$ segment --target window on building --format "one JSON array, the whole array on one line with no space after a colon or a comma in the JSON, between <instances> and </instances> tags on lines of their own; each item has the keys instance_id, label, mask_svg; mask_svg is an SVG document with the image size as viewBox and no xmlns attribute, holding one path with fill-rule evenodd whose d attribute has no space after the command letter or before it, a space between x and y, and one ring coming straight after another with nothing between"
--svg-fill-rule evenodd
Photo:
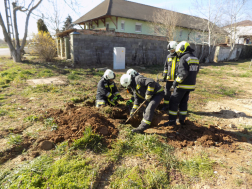
<instances>
[{"instance_id":1,"label":"window on building","mask_svg":"<svg viewBox=\"0 0 252 189\"><path fill-rule=\"evenodd\" d=\"M138 32L142 32L142 24L140 23L136 23L135 27L135 31Z\"/></svg>"},{"instance_id":2,"label":"window on building","mask_svg":"<svg viewBox=\"0 0 252 189\"><path fill-rule=\"evenodd\" d=\"M184 30L180 30L180 35L178 36L182 37L183 31Z\"/></svg>"},{"instance_id":3,"label":"window on building","mask_svg":"<svg viewBox=\"0 0 252 189\"><path fill-rule=\"evenodd\" d=\"M106 31L109 31L109 23L106 23Z\"/></svg>"},{"instance_id":4,"label":"window on building","mask_svg":"<svg viewBox=\"0 0 252 189\"><path fill-rule=\"evenodd\" d=\"M123 21L121 21L121 30L125 30L125 22Z\"/></svg>"}]
</instances>

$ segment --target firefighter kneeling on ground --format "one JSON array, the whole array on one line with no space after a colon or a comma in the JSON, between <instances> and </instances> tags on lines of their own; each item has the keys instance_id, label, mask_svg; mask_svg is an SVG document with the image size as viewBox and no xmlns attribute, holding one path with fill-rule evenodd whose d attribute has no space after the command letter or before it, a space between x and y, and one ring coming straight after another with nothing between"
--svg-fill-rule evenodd
<instances>
[{"instance_id":1,"label":"firefighter kneeling on ground","mask_svg":"<svg viewBox=\"0 0 252 189\"><path fill-rule=\"evenodd\" d=\"M101 79L98 84L97 88L96 103L96 107L104 106L108 104L108 105L113 106L117 105L119 103L116 101L124 101L124 100L118 91L115 82L114 84L115 75L113 71L109 69L107 69L104 73L103 77Z\"/></svg>"},{"instance_id":2,"label":"firefighter kneeling on ground","mask_svg":"<svg viewBox=\"0 0 252 189\"><path fill-rule=\"evenodd\" d=\"M193 54L194 50L191 48L189 43L185 41L183 41L178 44L176 48L176 52L180 60L178 70L177 76L174 82L173 83L174 91L172 95L171 94L169 109L169 121L164 124L166 126L171 126L176 125L177 114L178 108L179 110L179 121L181 125L185 125L185 120L187 113L187 109L189 97L190 92L195 90L196 78L197 74L199 70L199 61L197 57Z\"/></svg>"},{"instance_id":3,"label":"firefighter kneeling on ground","mask_svg":"<svg viewBox=\"0 0 252 189\"><path fill-rule=\"evenodd\" d=\"M164 96L164 91L162 87L152 79L144 77L143 75L139 75L135 77L129 74L125 74L120 78L120 82L122 86L128 89L130 87L134 94L134 105L131 111L131 115L135 112L141 103L145 100L146 100L147 104L147 106L144 112L143 118L140 125L136 128L131 131L134 133L141 133L149 127L153 118L155 110L160 103Z\"/></svg>"},{"instance_id":4,"label":"firefighter kneeling on ground","mask_svg":"<svg viewBox=\"0 0 252 189\"><path fill-rule=\"evenodd\" d=\"M170 53L167 57L164 65L163 80L163 82L167 81L166 82L165 92L163 109L161 109L165 111L169 110L169 105L170 101L171 91L170 90L176 77L178 67L179 63L179 59L175 51L177 44L177 42L176 41L172 41L167 45L167 49Z\"/></svg>"},{"instance_id":5,"label":"firefighter kneeling on ground","mask_svg":"<svg viewBox=\"0 0 252 189\"><path fill-rule=\"evenodd\" d=\"M128 88L127 91L129 93L132 95L130 99L126 102L126 105L129 106L134 102L134 91L130 88ZM127 70L126 74L129 75L133 76L131 77L135 77L141 74L137 72L137 71L133 69L128 69L130 70Z\"/></svg>"}]
</instances>

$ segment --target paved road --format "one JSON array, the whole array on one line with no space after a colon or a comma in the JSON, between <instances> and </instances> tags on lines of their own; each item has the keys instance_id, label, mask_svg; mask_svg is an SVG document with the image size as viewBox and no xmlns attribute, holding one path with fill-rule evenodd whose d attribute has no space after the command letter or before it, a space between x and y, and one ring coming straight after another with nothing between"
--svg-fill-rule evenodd
<instances>
[{"instance_id":1,"label":"paved road","mask_svg":"<svg viewBox=\"0 0 252 189\"><path fill-rule=\"evenodd\" d=\"M10 56L10 53L9 48L0 48L0 56Z\"/></svg>"}]
</instances>

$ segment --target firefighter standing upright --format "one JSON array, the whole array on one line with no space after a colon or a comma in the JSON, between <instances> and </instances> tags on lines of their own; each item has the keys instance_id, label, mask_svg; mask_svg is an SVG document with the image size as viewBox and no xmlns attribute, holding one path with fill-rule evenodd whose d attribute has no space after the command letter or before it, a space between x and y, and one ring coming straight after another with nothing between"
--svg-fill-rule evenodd
<instances>
[{"instance_id":1,"label":"firefighter standing upright","mask_svg":"<svg viewBox=\"0 0 252 189\"><path fill-rule=\"evenodd\" d=\"M171 92L170 90L176 77L178 65L179 65L179 59L175 51L176 49L177 43L176 41L172 41L167 45L167 49L170 53L167 57L164 65L163 80L164 81L166 81L165 93L164 100L164 105L162 110L167 111L165 110L169 110L169 104L170 100Z\"/></svg>"},{"instance_id":2,"label":"firefighter standing upright","mask_svg":"<svg viewBox=\"0 0 252 189\"><path fill-rule=\"evenodd\" d=\"M160 103L164 96L164 91L162 87L152 79L151 78L147 78L142 75L139 75L135 77L131 75L127 74L125 74L121 77L120 81L121 85L126 88L131 88L134 92L134 104L130 114L134 113L141 103L145 100L149 103L146 104L148 104L144 112L143 118L140 125L136 128L131 131L134 133L141 133L149 127L153 118L155 110Z\"/></svg>"},{"instance_id":3,"label":"firefighter standing upright","mask_svg":"<svg viewBox=\"0 0 252 189\"><path fill-rule=\"evenodd\" d=\"M174 91L172 95L171 94L169 109L169 121L165 123L166 127L168 125L176 125L177 114L178 108L179 110L179 121L181 125L185 125L185 120L187 113L187 106L189 98L189 95L190 91L195 91L196 77L199 70L199 62L198 58L194 56L193 51L195 51L191 48L189 43L185 41L183 41L178 44L176 48L176 52L178 56L180 59L177 76L173 83Z\"/></svg>"},{"instance_id":4,"label":"firefighter standing upright","mask_svg":"<svg viewBox=\"0 0 252 189\"><path fill-rule=\"evenodd\" d=\"M124 100L118 91L115 82L114 84L115 75L113 71L109 69L107 69L104 73L103 77L101 79L98 84L97 88L96 103L96 107L99 107L103 105L107 105L113 106L117 105L117 101L120 100L120 101L124 101Z\"/></svg>"}]
</instances>

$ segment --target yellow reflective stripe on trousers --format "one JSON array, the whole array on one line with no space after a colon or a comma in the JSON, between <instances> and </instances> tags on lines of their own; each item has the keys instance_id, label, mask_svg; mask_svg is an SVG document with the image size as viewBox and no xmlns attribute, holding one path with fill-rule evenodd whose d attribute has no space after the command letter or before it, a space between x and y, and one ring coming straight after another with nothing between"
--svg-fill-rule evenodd
<instances>
[{"instance_id":1,"label":"yellow reflective stripe on trousers","mask_svg":"<svg viewBox=\"0 0 252 189\"><path fill-rule=\"evenodd\" d=\"M139 94L139 93L135 92L137 96L143 99L146 99Z\"/></svg>"},{"instance_id":2,"label":"yellow reflective stripe on trousers","mask_svg":"<svg viewBox=\"0 0 252 189\"><path fill-rule=\"evenodd\" d=\"M156 88L148 86L147 90L151 92L154 92L154 89Z\"/></svg>"},{"instance_id":3,"label":"yellow reflective stripe on trousers","mask_svg":"<svg viewBox=\"0 0 252 189\"><path fill-rule=\"evenodd\" d=\"M184 89L195 89L195 85L185 85L179 84L177 88Z\"/></svg>"},{"instance_id":4,"label":"yellow reflective stripe on trousers","mask_svg":"<svg viewBox=\"0 0 252 189\"><path fill-rule=\"evenodd\" d=\"M164 70L164 73L168 73L168 70Z\"/></svg>"},{"instance_id":5,"label":"yellow reflective stripe on trousers","mask_svg":"<svg viewBox=\"0 0 252 189\"><path fill-rule=\"evenodd\" d=\"M134 105L133 108L136 109L140 106L138 105Z\"/></svg>"},{"instance_id":6,"label":"yellow reflective stripe on trousers","mask_svg":"<svg viewBox=\"0 0 252 189\"><path fill-rule=\"evenodd\" d=\"M176 62L176 58L174 58L172 62L171 75L171 80L174 80L175 70Z\"/></svg>"},{"instance_id":7,"label":"yellow reflective stripe on trousers","mask_svg":"<svg viewBox=\"0 0 252 189\"><path fill-rule=\"evenodd\" d=\"M183 115L187 115L187 111L179 111L179 114Z\"/></svg>"},{"instance_id":8,"label":"yellow reflective stripe on trousers","mask_svg":"<svg viewBox=\"0 0 252 189\"><path fill-rule=\"evenodd\" d=\"M142 121L149 125L151 124L151 122L144 119L142 119Z\"/></svg>"},{"instance_id":9,"label":"yellow reflective stripe on trousers","mask_svg":"<svg viewBox=\"0 0 252 189\"><path fill-rule=\"evenodd\" d=\"M98 105L105 105L105 102L97 102Z\"/></svg>"},{"instance_id":10,"label":"yellow reflective stripe on trousers","mask_svg":"<svg viewBox=\"0 0 252 189\"><path fill-rule=\"evenodd\" d=\"M164 100L164 104L169 104L169 101Z\"/></svg>"},{"instance_id":11,"label":"yellow reflective stripe on trousers","mask_svg":"<svg viewBox=\"0 0 252 189\"><path fill-rule=\"evenodd\" d=\"M139 84L138 86L137 84L136 89L139 90L141 86Z\"/></svg>"},{"instance_id":12,"label":"yellow reflective stripe on trousers","mask_svg":"<svg viewBox=\"0 0 252 189\"><path fill-rule=\"evenodd\" d=\"M168 62L173 60L172 59L172 58L168 58Z\"/></svg>"},{"instance_id":13,"label":"yellow reflective stripe on trousers","mask_svg":"<svg viewBox=\"0 0 252 189\"><path fill-rule=\"evenodd\" d=\"M169 110L169 114L173 115L177 115L177 112Z\"/></svg>"}]
</instances>

